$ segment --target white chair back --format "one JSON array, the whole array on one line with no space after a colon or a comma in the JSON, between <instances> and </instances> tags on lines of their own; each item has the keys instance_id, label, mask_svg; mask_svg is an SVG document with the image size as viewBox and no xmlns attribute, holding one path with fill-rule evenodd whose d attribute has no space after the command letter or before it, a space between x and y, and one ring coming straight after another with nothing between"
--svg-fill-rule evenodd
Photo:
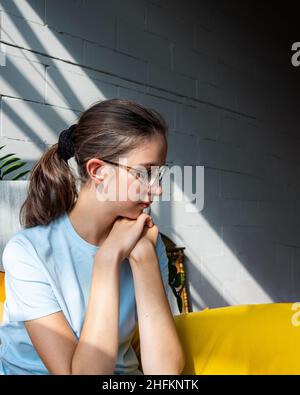
<instances>
[{"instance_id":1,"label":"white chair back","mask_svg":"<svg viewBox=\"0 0 300 395\"><path fill-rule=\"evenodd\" d=\"M27 180L17 180L13 181L9 180L1 180L0 183L0 258L0 271L4 271L2 263L2 256L4 248L9 239L18 231L22 229L19 219L19 215L21 206L26 198L29 181Z\"/></svg>"}]
</instances>

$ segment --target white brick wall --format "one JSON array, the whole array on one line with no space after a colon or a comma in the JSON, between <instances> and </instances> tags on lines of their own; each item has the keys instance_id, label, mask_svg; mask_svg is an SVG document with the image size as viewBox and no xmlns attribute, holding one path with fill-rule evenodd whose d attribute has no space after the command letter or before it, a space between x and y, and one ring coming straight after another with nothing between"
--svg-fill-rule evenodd
<instances>
[{"instance_id":1,"label":"white brick wall","mask_svg":"<svg viewBox=\"0 0 300 395\"><path fill-rule=\"evenodd\" d=\"M80 113L95 101L113 97L126 97L158 110L166 119L170 128L168 161L181 165L205 165L205 208L199 213L186 213L181 203L153 202L152 213L161 230L186 248L188 284L193 310L232 304L299 300L300 250L299 223L299 143L296 114L299 95L296 90L295 75L291 76L285 63L291 49L269 44L270 40L249 23L246 10L239 18L237 9L224 2L165 0L0 0L0 39L6 53L6 66L0 66L0 143L7 146L0 153L16 152L31 165L49 145L55 143L61 130L75 121Z\"/></svg>"}]
</instances>

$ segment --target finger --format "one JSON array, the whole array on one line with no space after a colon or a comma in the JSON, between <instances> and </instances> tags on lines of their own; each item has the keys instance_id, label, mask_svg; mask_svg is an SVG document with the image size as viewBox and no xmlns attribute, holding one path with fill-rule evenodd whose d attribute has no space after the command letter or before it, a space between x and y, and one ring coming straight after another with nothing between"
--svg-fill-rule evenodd
<instances>
[{"instance_id":1,"label":"finger","mask_svg":"<svg viewBox=\"0 0 300 395\"><path fill-rule=\"evenodd\" d=\"M146 219L146 223L148 227L152 227L153 225L153 221L150 215L149 218Z\"/></svg>"},{"instance_id":2,"label":"finger","mask_svg":"<svg viewBox=\"0 0 300 395\"><path fill-rule=\"evenodd\" d=\"M137 222L138 222L140 226L144 226L146 222L147 225L147 223L151 217L146 213L141 213L137 220Z\"/></svg>"}]
</instances>

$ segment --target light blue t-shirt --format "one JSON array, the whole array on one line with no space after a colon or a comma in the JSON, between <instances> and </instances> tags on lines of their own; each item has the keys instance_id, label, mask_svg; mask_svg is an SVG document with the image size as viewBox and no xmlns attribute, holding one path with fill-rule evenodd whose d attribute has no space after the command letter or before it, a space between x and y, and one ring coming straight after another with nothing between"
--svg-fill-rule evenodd
<instances>
[{"instance_id":1,"label":"light blue t-shirt","mask_svg":"<svg viewBox=\"0 0 300 395\"><path fill-rule=\"evenodd\" d=\"M15 233L8 241L3 251L2 260L5 271L5 277L6 299L4 305L3 321L0 325L0 374L50 374L34 348L24 325L25 320L35 319L62 310L76 337L79 339L86 312L92 276L93 258L99 247L85 241L75 230L67 213L46 225L40 225L29 228L24 228ZM138 361L131 342L137 323L137 314L133 276L129 262L126 258L122 263L120 269L119 343L118 356L114 374L142 374L138 368ZM159 233L156 247L164 288L168 296L168 261L165 246Z\"/></svg>"}]
</instances>

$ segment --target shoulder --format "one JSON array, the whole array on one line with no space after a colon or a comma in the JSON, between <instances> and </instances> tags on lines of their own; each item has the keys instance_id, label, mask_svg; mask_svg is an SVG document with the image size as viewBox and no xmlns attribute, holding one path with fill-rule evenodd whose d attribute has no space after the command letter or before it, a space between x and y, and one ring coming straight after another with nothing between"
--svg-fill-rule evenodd
<instances>
[{"instance_id":1,"label":"shoulder","mask_svg":"<svg viewBox=\"0 0 300 395\"><path fill-rule=\"evenodd\" d=\"M17 232L11 236L5 245L3 252L3 257L12 253L16 249L23 248L27 249L31 244L30 232L28 232L28 229L22 229Z\"/></svg>"},{"instance_id":2,"label":"shoulder","mask_svg":"<svg viewBox=\"0 0 300 395\"><path fill-rule=\"evenodd\" d=\"M57 221L53 221L46 225L39 225L28 228L23 228L14 233L9 239L5 245L2 254L2 265L5 271L14 271L16 265L16 270L20 270L26 266L40 266L42 262L40 258L43 254L42 253L47 247L51 238L51 234L56 226Z\"/></svg>"},{"instance_id":3,"label":"shoulder","mask_svg":"<svg viewBox=\"0 0 300 395\"><path fill-rule=\"evenodd\" d=\"M2 263L5 273L11 273L24 270L25 266L31 266L36 265L36 252L34 247L27 233L22 230L15 234L9 239L4 248L2 255Z\"/></svg>"},{"instance_id":4,"label":"shoulder","mask_svg":"<svg viewBox=\"0 0 300 395\"><path fill-rule=\"evenodd\" d=\"M29 248L34 246L38 248L39 247L43 247L47 241L51 238L51 236L55 233L62 227L65 215L64 217L63 215L52 221L46 225L38 225L31 227L27 228L23 228L14 233L10 238L6 244L5 248L13 245L18 244L29 247Z\"/></svg>"},{"instance_id":5,"label":"shoulder","mask_svg":"<svg viewBox=\"0 0 300 395\"><path fill-rule=\"evenodd\" d=\"M7 307L10 321L23 321L33 319L61 310L54 293L46 268L46 261L40 254L39 245L35 242L31 227L17 232L10 238L5 247L2 256L2 261L5 273L5 284Z\"/></svg>"},{"instance_id":6,"label":"shoulder","mask_svg":"<svg viewBox=\"0 0 300 395\"><path fill-rule=\"evenodd\" d=\"M39 240L41 231L42 230L40 226L41 225L30 228L24 228L18 231L11 236L5 246L3 251L3 255L13 251L14 248L20 248L29 249L29 250L34 248L33 246L38 244L35 243L42 240ZM43 230L42 233L44 233Z\"/></svg>"}]
</instances>

